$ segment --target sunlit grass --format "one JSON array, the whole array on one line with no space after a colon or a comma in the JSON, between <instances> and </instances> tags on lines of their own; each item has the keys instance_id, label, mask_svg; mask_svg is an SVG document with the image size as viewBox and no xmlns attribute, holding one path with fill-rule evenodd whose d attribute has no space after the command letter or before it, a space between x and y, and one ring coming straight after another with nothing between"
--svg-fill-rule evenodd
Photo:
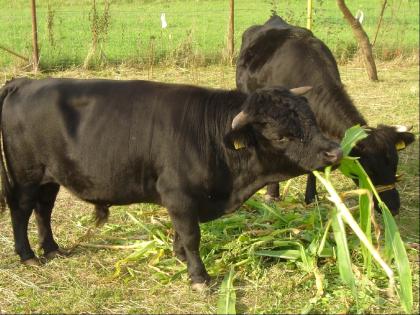
<instances>
[{"instance_id":1,"label":"sunlit grass","mask_svg":"<svg viewBox=\"0 0 420 315\"><path fill-rule=\"evenodd\" d=\"M219 63L225 57L229 10L229 2L224 0L201 0L141 1L119 0L111 1L109 26L105 41L101 47L104 59L97 63L97 68L102 68L102 62L109 64L148 64L150 60L152 42L154 46L153 52L153 61L174 64L192 63L198 61L207 64ZM89 15L93 1L79 0L71 1L52 0L37 2L38 12L38 32L41 66L48 69L82 65L91 47L91 34ZM419 1L388 1L381 29L373 51L378 58L389 60L397 57L418 55L419 9ZM314 15L313 32L330 47L337 59L347 60L353 57L357 51L358 47L350 28L344 20L334 1L314 1ZM31 56L31 21L29 3L25 0L16 0L12 1L0 0L0 24L2 28L0 35L0 43L25 56ZM242 33L251 25L264 23L271 14L271 1L262 1L243 0L235 2L235 48L237 53L240 46ZM349 1L348 5L354 14L359 10L363 10L364 18L363 26L370 38L374 38L380 7L380 2L364 0ZM293 25L306 26L306 1L287 0L278 2L277 12ZM0 50L0 67L20 64L21 60ZM161 28L160 14L165 11L168 26L166 30ZM48 28L48 4L52 9L53 24ZM99 12L103 11L103 1L96 1ZM51 43L51 33L54 39Z\"/></svg>"}]
</instances>

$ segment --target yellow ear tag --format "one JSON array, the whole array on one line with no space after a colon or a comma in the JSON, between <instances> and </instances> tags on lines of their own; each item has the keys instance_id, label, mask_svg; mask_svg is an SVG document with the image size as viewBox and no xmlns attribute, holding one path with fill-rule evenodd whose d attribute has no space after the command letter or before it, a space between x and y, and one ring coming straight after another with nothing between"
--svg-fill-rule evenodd
<instances>
[{"instance_id":1,"label":"yellow ear tag","mask_svg":"<svg viewBox=\"0 0 420 315\"><path fill-rule=\"evenodd\" d=\"M405 148L406 146L405 142L402 140L400 140L400 141L395 144L397 145L395 145L397 150L401 150Z\"/></svg>"},{"instance_id":2,"label":"yellow ear tag","mask_svg":"<svg viewBox=\"0 0 420 315\"><path fill-rule=\"evenodd\" d=\"M245 144L240 140L238 139L234 141L234 148L237 150L244 148L245 148Z\"/></svg>"}]
</instances>

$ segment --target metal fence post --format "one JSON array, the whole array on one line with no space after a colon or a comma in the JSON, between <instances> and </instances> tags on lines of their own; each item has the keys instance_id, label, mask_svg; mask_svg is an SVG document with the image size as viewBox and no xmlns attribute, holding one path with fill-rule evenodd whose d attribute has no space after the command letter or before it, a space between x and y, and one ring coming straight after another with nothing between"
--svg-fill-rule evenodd
<instances>
[{"instance_id":1,"label":"metal fence post","mask_svg":"<svg viewBox=\"0 0 420 315\"><path fill-rule=\"evenodd\" d=\"M32 21L33 44L33 68L34 72L37 72L38 68L39 58L38 51L38 47L37 28L36 9L36 5L35 0L31 0Z\"/></svg>"}]
</instances>

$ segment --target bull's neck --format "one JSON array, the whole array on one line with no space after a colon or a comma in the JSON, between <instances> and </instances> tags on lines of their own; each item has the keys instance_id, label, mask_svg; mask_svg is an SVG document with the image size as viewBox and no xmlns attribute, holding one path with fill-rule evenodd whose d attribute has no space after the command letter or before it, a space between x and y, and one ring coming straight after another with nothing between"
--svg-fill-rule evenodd
<instances>
[{"instance_id":1,"label":"bull's neck","mask_svg":"<svg viewBox=\"0 0 420 315\"><path fill-rule=\"evenodd\" d=\"M341 85L327 88L323 87L316 87L309 93L307 97L312 110L314 111L318 125L323 132L332 138L341 139L347 129L357 124L366 125L366 121L361 114L356 108L349 96Z\"/></svg>"},{"instance_id":2,"label":"bull's neck","mask_svg":"<svg viewBox=\"0 0 420 315\"><path fill-rule=\"evenodd\" d=\"M285 180L305 173L297 167L285 167L281 172L276 168L271 169L267 168L266 163L262 162L255 148L249 148L242 158L240 163L238 164L234 161L230 161L231 166L232 186L232 192L227 207L228 211L236 209L259 190L268 184ZM283 161L274 161L271 163L278 165L285 165L285 156Z\"/></svg>"}]
</instances>

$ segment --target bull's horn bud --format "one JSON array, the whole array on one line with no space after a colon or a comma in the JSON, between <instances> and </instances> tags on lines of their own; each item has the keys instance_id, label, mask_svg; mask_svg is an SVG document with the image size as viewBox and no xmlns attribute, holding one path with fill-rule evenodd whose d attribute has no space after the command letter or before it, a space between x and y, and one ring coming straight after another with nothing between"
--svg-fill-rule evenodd
<instances>
[{"instance_id":1,"label":"bull's horn bud","mask_svg":"<svg viewBox=\"0 0 420 315\"><path fill-rule=\"evenodd\" d=\"M413 125L406 127L408 126L400 125L393 125L393 126L396 130L396 131L401 133L402 132L406 132L410 131L413 127Z\"/></svg>"},{"instance_id":2,"label":"bull's horn bud","mask_svg":"<svg viewBox=\"0 0 420 315\"><path fill-rule=\"evenodd\" d=\"M291 89L290 88L290 92L293 93L293 94L298 96L303 95L308 92L312 89L312 86L301 86L303 87L299 87Z\"/></svg>"},{"instance_id":3,"label":"bull's horn bud","mask_svg":"<svg viewBox=\"0 0 420 315\"><path fill-rule=\"evenodd\" d=\"M242 127L248 123L249 122L249 118L247 114L242 111L241 111L233 118L232 123L232 130L238 129Z\"/></svg>"}]
</instances>

